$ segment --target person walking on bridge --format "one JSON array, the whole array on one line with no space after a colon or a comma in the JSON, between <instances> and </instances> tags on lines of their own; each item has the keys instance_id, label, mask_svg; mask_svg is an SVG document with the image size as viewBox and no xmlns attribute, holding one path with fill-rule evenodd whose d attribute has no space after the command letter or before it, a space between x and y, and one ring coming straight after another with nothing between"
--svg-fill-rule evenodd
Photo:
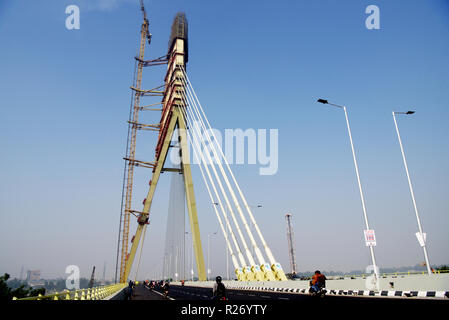
<instances>
[{"instance_id":1,"label":"person walking on bridge","mask_svg":"<svg viewBox=\"0 0 449 320\"><path fill-rule=\"evenodd\" d=\"M133 281L130 280L128 286L128 298L130 301L133 295L133 291L134 285Z\"/></svg>"}]
</instances>

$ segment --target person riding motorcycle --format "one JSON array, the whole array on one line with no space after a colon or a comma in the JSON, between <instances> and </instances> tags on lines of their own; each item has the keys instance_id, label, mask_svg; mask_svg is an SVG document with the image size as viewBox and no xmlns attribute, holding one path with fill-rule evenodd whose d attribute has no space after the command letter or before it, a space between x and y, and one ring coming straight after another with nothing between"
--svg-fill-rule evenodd
<instances>
[{"instance_id":1,"label":"person riding motorcycle","mask_svg":"<svg viewBox=\"0 0 449 320\"><path fill-rule=\"evenodd\" d=\"M311 286L309 290L309 293L314 294L323 294L326 292L325 287L326 278L324 274L323 274L318 270L316 270L314 276L313 274L312 280L310 283Z\"/></svg>"},{"instance_id":2,"label":"person riding motorcycle","mask_svg":"<svg viewBox=\"0 0 449 320\"><path fill-rule=\"evenodd\" d=\"M213 287L213 295L212 299L215 300L226 300L226 288L222 282L222 280L221 276L217 276L216 278L216 282Z\"/></svg>"},{"instance_id":3,"label":"person riding motorcycle","mask_svg":"<svg viewBox=\"0 0 449 320\"><path fill-rule=\"evenodd\" d=\"M167 298L169 290L169 283L170 282L166 281L163 286L164 297Z\"/></svg>"}]
</instances>

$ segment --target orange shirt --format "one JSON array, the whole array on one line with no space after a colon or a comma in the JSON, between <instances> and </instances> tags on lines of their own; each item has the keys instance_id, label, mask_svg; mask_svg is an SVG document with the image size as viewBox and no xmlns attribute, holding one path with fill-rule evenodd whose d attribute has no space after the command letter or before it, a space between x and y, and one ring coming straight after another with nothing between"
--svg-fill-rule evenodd
<instances>
[{"instance_id":1,"label":"orange shirt","mask_svg":"<svg viewBox=\"0 0 449 320\"><path fill-rule=\"evenodd\" d=\"M312 283L313 285L317 283L317 282L324 283L326 279L326 277L322 274L316 274L314 275L313 275L312 279Z\"/></svg>"}]
</instances>

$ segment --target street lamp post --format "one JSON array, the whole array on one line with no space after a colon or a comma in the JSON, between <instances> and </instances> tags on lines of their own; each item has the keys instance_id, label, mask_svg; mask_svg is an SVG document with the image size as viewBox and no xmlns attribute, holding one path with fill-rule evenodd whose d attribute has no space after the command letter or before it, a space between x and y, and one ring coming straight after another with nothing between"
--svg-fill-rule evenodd
<instances>
[{"instance_id":1,"label":"street lamp post","mask_svg":"<svg viewBox=\"0 0 449 320\"><path fill-rule=\"evenodd\" d=\"M208 234L208 263L207 278L209 281L209 275L211 271L210 268L210 237L211 235L215 235L218 233L216 232Z\"/></svg>"},{"instance_id":2,"label":"street lamp post","mask_svg":"<svg viewBox=\"0 0 449 320\"><path fill-rule=\"evenodd\" d=\"M174 274L177 282L178 272L178 265L179 261L178 256L178 248L176 245L175 250L175 259L174 270Z\"/></svg>"},{"instance_id":3,"label":"street lamp post","mask_svg":"<svg viewBox=\"0 0 449 320\"><path fill-rule=\"evenodd\" d=\"M192 236L192 240L191 255L191 281L193 282L194 271L193 268L193 238ZM185 234L190 234L191 236L191 233L187 232L185 232Z\"/></svg>"},{"instance_id":4,"label":"street lamp post","mask_svg":"<svg viewBox=\"0 0 449 320\"><path fill-rule=\"evenodd\" d=\"M366 209L364 197L360 178L358 166L354 148L351 131L348 117L346 107L330 103L324 99L318 99L317 102L337 107L344 110L347 128L351 146L354 164L357 178L358 184L364 216L366 231L370 230ZM374 243L369 243L368 245L370 249L371 256L374 272L375 280L376 284L379 277L374 252Z\"/></svg>"},{"instance_id":5,"label":"street lamp post","mask_svg":"<svg viewBox=\"0 0 449 320\"><path fill-rule=\"evenodd\" d=\"M227 280L229 280L229 249L227 245L226 246L226 270ZM227 222L226 225L226 238L229 239L229 230Z\"/></svg>"},{"instance_id":6,"label":"street lamp post","mask_svg":"<svg viewBox=\"0 0 449 320\"><path fill-rule=\"evenodd\" d=\"M228 245L227 243L225 247L226 253L226 268L227 280L229 280L229 250ZM228 225L226 222L226 239L229 239L229 234ZM220 204L217 202L213 202L213 206L214 205L218 206ZM226 210L225 208L224 210Z\"/></svg>"},{"instance_id":7,"label":"street lamp post","mask_svg":"<svg viewBox=\"0 0 449 320\"><path fill-rule=\"evenodd\" d=\"M395 126L399 142L400 147L405 168L411 195L415 213L417 220L419 232L416 235L421 246L422 246L424 254L428 275L432 274L426 247L426 238L425 233L423 233L418 211L416 203L413 189L409 172L403 147L402 142L397 123L395 115L401 114L410 115L415 113L414 111L400 112L393 112L392 113Z\"/></svg>"},{"instance_id":8,"label":"street lamp post","mask_svg":"<svg viewBox=\"0 0 449 320\"><path fill-rule=\"evenodd\" d=\"M186 279L186 261L186 231L184 232L183 245L183 266L182 277L185 281Z\"/></svg>"}]
</instances>

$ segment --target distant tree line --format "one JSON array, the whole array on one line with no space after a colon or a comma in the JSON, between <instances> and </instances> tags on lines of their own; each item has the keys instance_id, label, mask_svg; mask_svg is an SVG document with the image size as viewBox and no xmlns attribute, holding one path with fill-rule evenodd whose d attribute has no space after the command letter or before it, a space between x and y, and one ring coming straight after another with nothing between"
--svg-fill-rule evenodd
<instances>
[{"instance_id":1,"label":"distant tree line","mask_svg":"<svg viewBox=\"0 0 449 320\"><path fill-rule=\"evenodd\" d=\"M49 294L62 291L66 288L66 279L42 280L43 284L38 286L34 288L29 286L26 281L17 279L18 278L11 279L9 274L6 273L2 276L0 276L0 300L10 300L14 297L19 298L31 297L34 296ZM84 289L88 288L90 279L84 278L80 278L80 289ZM102 285L99 281L94 281L94 287ZM108 280L105 284L111 284Z\"/></svg>"},{"instance_id":2,"label":"distant tree line","mask_svg":"<svg viewBox=\"0 0 449 320\"><path fill-rule=\"evenodd\" d=\"M449 271L449 266L445 265L442 265L442 266L434 268L435 270L440 271Z\"/></svg>"},{"instance_id":3,"label":"distant tree line","mask_svg":"<svg viewBox=\"0 0 449 320\"><path fill-rule=\"evenodd\" d=\"M416 272L427 271L426 267L420 264L413 266L396 267L386 268L379 268L379 273L396 273L413 271ZM328 276L354 275L358 275L367 274L366 270L354 270L347 272L319 270L324 274ZM308 271L304 272L301 272L294 275L290 273L285 275L290 279L307 279L311 277L314 273L314 271ZM449 270L449 265L442 265L440 266L432 266L433 270L438 271L445 271Z\"/></svg>"},{"instance_id":4,"label":"distant tree line","mask_svg":"<svg viewBox=\"0 0 449 320\"><path fill-rule=\"evenodd\" d=\"M0 276L0 300L4 301L5 300L10 300L14 297L21 298L32 296L36 296L40 294L45 294L45 288L34 289L27 286L26 282L20 281L16 279L10 281L14 286L14 288L10 287L7 282L10 277L6 272L3 276Z\"/></svg>"}]
</instances>

